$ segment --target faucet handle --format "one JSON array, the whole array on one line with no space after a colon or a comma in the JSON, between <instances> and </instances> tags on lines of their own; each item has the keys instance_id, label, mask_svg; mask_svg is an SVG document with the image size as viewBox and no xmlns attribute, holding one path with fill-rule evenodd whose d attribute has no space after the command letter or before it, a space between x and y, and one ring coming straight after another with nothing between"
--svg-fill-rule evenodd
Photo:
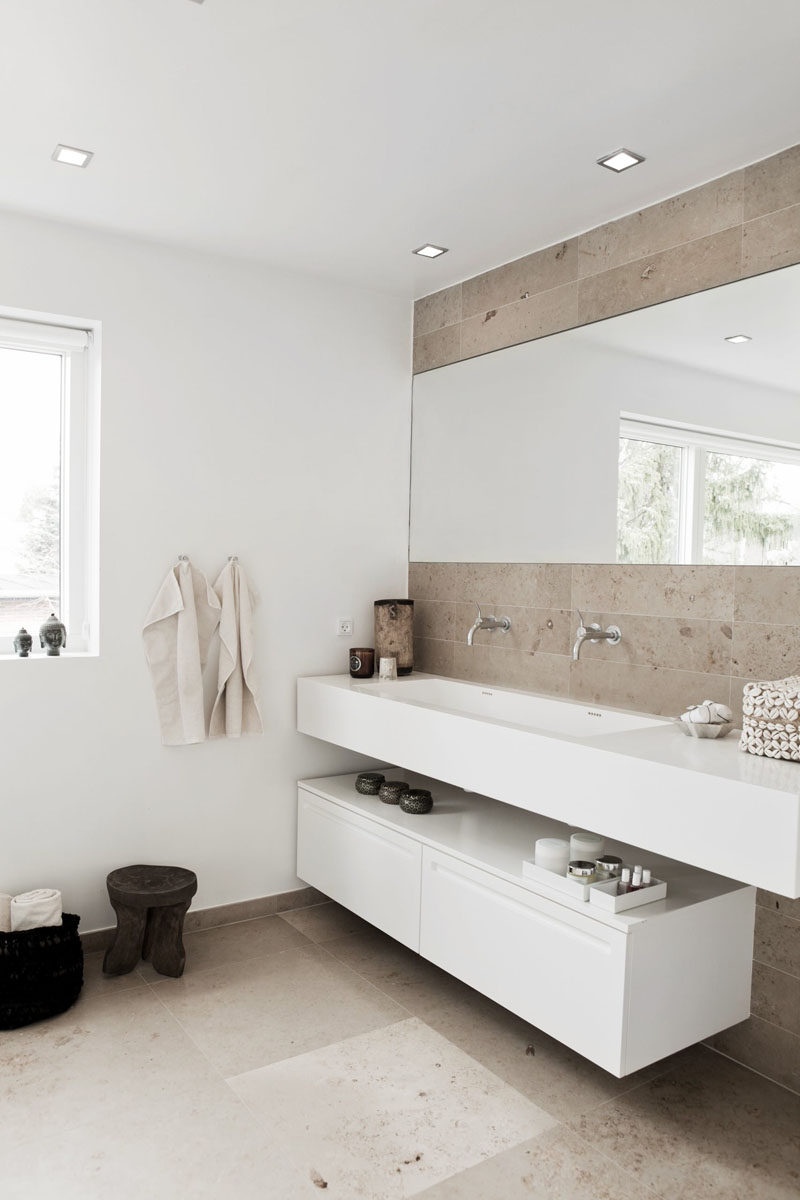
<instances>
[{"instance_id":1,"label":"faucet handle","mask_svg":"<svg viewBox=\"0 0 800 1200\"><path fill-rule=\"evenodd\" d=\"M586 629L585 621L583 616L580 610L576 609L577 614L579 619L579 632Z\"/></svg>"},{"instance_id":2,"label":"faucet handle","mask_svg":"<svg viewBox=\"0 0 800 1200\"><path fill-rule=\"evenodd\" d=\"M479 621L483 620L480 606L478 602L474 601L477 612L477 616Z\"/></svg>"}]
</instances>

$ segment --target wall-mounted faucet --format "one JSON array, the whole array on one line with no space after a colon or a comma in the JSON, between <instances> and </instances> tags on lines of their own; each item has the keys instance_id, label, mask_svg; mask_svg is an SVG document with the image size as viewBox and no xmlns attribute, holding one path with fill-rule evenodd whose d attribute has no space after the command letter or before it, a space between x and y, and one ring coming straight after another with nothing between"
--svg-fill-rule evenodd
<instances>
[{"instance_id":1,"label":"wall-mounted faucet","mask_svg":"<svg viewBox=\"0 0 800 1200\"><path fill-rule=\"evenodd\" d=\"M505 617L497 618L493 616L484 617L481 612L480 605L475 601L477 612L477 618L467 634L467 645L472 646L474 635L478 630L482 630L508 632L511 627L511 622L509 618Z\"/></svg>"},{"instance_id":2,"label":"wall-mounted faucet","mask_svg":"<svg viewBox=\"0 0 800 1200\"><path fill-rule=\"evenodd\" d=\"M616 625L609 626L604 632L598 624L592 624L586 627L581 611L577 610L579 619L579 624L573 649L573 660L577 661L580 655L580 651L584 641L598 642L606 639L610 645L617 645L622 639L621 631Z\"/></svg>"}]
</instances>

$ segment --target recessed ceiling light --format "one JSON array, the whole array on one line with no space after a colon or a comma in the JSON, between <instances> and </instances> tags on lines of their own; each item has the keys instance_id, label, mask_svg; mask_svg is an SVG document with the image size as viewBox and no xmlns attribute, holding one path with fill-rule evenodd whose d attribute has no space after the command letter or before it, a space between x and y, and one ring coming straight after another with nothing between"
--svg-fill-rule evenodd
<instances>
[{"instance_id":1,"label":"recessed ceiling light","mask_svg":"<svg viewBox=\"0 0 800 1200\"><path fill-rule=\"evenodd\" d=\"M411 251L413 254L428 258L436 258L448 252L448 248L446 248L430 244L425 244Z\"/></svg>"},{"instance_id":2,"label":"recessed ceiling light","mask_svg":"<svg viewBox=\"0 0 800 1200\"><path fill-rule=\"evenodd\" d=\"M724 340L729 343L734 344L739 344L749 342L753 339L749 335L737 334L737 335L728 336Z\"/></svg>"},{"instance_id":3,"label":"recessed ceiling light","mask_svg":"<svg viewBox=\"0 0 800 1200\"><path fill-rule=\"evenodd\" d=\"M619 173L644 161L645 157L623 148L597 160L598 165L605 167L615 172Z\"/></svg>"},{"instance_id":4,"label":"recessed ceiling light","mask_svg":"<svg viewBox=\"0 0 800 1200\"><path fill-rule=\"evenodd\" d=\"M53 161L77 167L87 167L93 156L93 152L61 144L57 144L52 156Z\"/></svg>"}]
</instances>

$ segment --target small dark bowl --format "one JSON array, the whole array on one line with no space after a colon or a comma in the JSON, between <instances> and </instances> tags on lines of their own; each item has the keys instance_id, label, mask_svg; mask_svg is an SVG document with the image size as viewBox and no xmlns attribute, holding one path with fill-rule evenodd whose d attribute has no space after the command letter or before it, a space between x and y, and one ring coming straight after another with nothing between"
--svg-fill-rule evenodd
<instances>
[{"instance_id":1,"label":"small dark bowl","mask_svg":"<svg viewBox=\"0 0 800 1200\"><path fill-rule=\"evenodd\" d=\"M378 795L381 787L385 781L385 775L378 773L370 773L368 772L359 774L356 779L355 784L356 791L364 795Z\"/></svg>"},{"instance_id":2,"label":"small dark bowl","mask_svg":"<svg viewBox=\"0 0 800 1200\"><path fill-rule=\"evenodd\" d=\"M412 789L407 791L401 796L399 801L400 807L404 812L415 815L420 815L429 813L433 806L433 801L431 792L425 789Z\"/></svg>"},{"instance_id":3,"label":"small dark bowl","mask_svg":"<svg viewBox=\"0 0 800 1200\"><path fill-rule=\"evenodd\" d=\"M399 803L402 795L410 790L407 782L403 781L392 781L386 780L380 787L378 794L380 800L385 803L395 805Z\"/></svg>"}]
</instances>

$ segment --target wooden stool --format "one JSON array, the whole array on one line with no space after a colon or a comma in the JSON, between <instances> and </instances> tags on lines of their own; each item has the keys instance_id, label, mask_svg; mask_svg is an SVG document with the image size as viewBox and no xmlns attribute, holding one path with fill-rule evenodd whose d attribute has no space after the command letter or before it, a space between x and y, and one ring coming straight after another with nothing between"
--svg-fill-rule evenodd
<instances>
[{"instance_id":1,"label":"wooden stool","mask_svg":"<svg viewBox=\"0 0 800 1200\"><path fill-rule=\"evenodd\" d=\"M130 972L141 958L152 963L155 970L164 975L175 977L182 975L186 963L182 935L185 915L197 890L197 876L192 870L171 866L134 865L114 870L107 877L108 895L117 917L115 940L104 956L103 971L105 975L120 975Z\"/></svg>"}]
</instances>

